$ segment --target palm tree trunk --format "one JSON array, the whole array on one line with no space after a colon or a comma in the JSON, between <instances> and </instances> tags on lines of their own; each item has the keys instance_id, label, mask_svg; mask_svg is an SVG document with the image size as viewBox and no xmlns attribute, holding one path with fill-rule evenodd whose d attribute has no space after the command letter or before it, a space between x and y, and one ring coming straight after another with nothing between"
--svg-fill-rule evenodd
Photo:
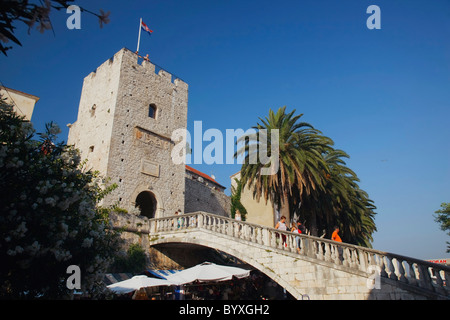
<instances>
[{"instance_id":1,"label":"palm tree trunk","mask_svg":"<svg viewBox=\"0 0 450 320\"><path fill-rule=\"evenodd\" d=\"M310 234L313 236L318 236L318 232L317 223L316 214L314 211L311 215L310 228Z\"/></svg>"},{"instance_id":2,"label":"palm tree trunk","mask_svg":"<svg viewBox=\"0 0 450 320\"><path fill-rule=\"evenodd\" d=\"M287 194L283 194L283 197L280 210L280 215L286 217L286 225L288 226L288 230L290 230L291 222L290 212L289 201Z\"/></svg>"}]
</instances>

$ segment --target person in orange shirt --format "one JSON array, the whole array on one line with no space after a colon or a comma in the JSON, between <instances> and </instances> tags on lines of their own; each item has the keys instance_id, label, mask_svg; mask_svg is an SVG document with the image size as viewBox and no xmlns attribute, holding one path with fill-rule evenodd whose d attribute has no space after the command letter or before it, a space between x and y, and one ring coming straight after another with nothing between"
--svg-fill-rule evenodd
<instances>
[{"instance_id":1,"label":"person in orange shirt","mask_svg":"<svg viewBox=\"0 0 450 320\"><path fill-rule=\"evenodd\" d=\"M339 227L335 226L334 228L334 232L332 233L331 240L338 242L342 242L342 240L339 235ZM337 246L337 251L339 255L339 259L340 259L342 263L343 259L343 250L341 246Z\"/></svg>"},{"instance_id":2,"label":"person in orange shirt","mask_svg":"<svg viewBox=\"0 0 450 320\"><path fill-rule=\"evenodd\" d=\"M339 235L340 234L338 234L340 230L339 231L339 227L335 226L337 227L334 227L334 232L332 233L331 240L339 242L342 242L342 240Z\"/></svg>"}]
</instances>

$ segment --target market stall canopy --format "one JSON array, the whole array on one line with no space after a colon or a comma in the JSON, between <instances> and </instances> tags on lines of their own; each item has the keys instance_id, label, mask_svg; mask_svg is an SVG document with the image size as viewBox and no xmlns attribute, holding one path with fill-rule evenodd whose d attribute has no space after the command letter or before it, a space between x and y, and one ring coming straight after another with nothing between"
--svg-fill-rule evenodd
<instances>
[{"instance_id":1,"label":"market stall canopy","mask_svg":"<svg viewBox=\"0 0 450 320\"><path fill-rule=\"evenodd\" d=\"M250 270L246 270L241 268L213 264L209 262L205 262L201 264L181 271L171 275L167 276L166 280L177 285L180 285L197 281L201 282L218 281L223 281L230 280L234 277L239 278L244 278L250 276Z\"/></svg>"},{"instance_id":2,"label":"market stall canopy","mask_svg":"<svg viewBox=\"0 0 450 320\"><path fill-rule=\"evenodd\" d=\"M144 275L139 275L133 277L130 279L112 284L107 286L107 288L116 293L121 294L128 293L137 290L141 288L159 286L169 286L175 284L171 282L166 280L151 278Z\"/></svg>"}]
</instances>

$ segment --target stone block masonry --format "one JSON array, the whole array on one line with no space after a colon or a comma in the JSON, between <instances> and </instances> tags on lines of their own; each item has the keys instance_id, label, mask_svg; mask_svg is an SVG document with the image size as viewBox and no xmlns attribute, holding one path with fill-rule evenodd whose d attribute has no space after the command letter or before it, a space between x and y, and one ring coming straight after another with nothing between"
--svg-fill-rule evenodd
<instances>
[{"instance_id":1,"label":"stone block masonry","mask_svg":"<svg viewBox=\"0 0 450 320\"><path fill-rule=\"evenodd\" d=\"M213 248L233 256L261 271L284 288L297 299L309 298L316 300L341 299L347 300L362 299L384 300L389 299L412 299L416 300L433 299L450 300L448 281L450 269L447 267L416 259L310 236L292 233L202 212L182 215L180 227L172 221L178 220L179 216L169 217L149 220L149 246L157 246L181 243ZM296 252L296 238L301 238L301 253ZM375 274L371 271L374 266L379 267L379 273ZM286 235L286 246L280 240L282 235ZM379 279L379 286L373 285L372 280ZM430 277L434 274L435 278Z\"/></svg>"},{"instance_id":2,"label":"stone block masonry","mask_svg":"<svg viewBox=\"0 0 450 320\"><path fill-rule=\"evenodd\" d=\"M111 183L117 183L119 187L104 199L103 205L117 204L130 212L141 213L136 211L143 206L149 207L147 213L148 218L163 216L184 208L185 174L185 165L175 165L171 159L171 151L174 145L171 139L172 131L181 128L186 128L187 120L188 85L180 79L172 80L172 75L164 70L155 73L155 65L148 61L138 62L138 56L130 50L123 48L84 79L77 121L71 125L68 142L79 148L83 159L88 159L88 166L99 171L102 175L111 179ZM149 202L137 207L137 197L143 193L149 193L144 199Z\"/></svg>"}]
</instances>

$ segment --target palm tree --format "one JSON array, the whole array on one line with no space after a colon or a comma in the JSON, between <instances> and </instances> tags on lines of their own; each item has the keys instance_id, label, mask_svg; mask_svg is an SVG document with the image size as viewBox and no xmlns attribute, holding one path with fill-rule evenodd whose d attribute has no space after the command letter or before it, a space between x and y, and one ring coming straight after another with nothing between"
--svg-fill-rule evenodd
<instances>
[{"instance_id":1,"label":"palm tree","mask_svg":"<svg viewBox=\"0 0 450 320\"><path fill-rule=\"evenodd\" d=\"M301 216L308 221L314 221L320 230L324 230L327 235L331 235L334 225L340 226L341 236L344 242L370 247L372 239L372 234L376 229L374 221L375 207L365 191L361 190L358 185L359 180L356 174L352 170L347 167L345 161L341 158L350 158L344 151L332 149L323 155L330 172L326 174L326 182L323 189L311 196L302 198L302 209Z\"/></svg>"},{"instance_id":2,"label":"palm tree","mask_svg":"<svg viewBox=\"0 0 450 320\"><path fill-rule=\"evenodd\" d=\"M253 196L259 201L263 195L266 204L269 199L280 208L281 214L286 216L288 223L290 223L290 217L289 202L297 196L303 197L310 196L315 192L323 189L326 174L329 170L322 154L331 148L332 140L324 136L310 124L298 121L304 114L295 115L295 110L287 114L285 105L275 113L270 109L269 116L264 119L259 118L260 122L254 128L259 131L253 135L239 139L236 143L244 142L244 146L234 155L245 154L245 160L241 170L241 181L244 186L248 186L253 192ZM279 143L279 154L278 159L279 169L271 175L262 175L262 169L268 168L270 164L263 164L260 160L259 153L261 149L265 139L261 139L263 129L267 130L267 150L271 150L271 144L276 142L271 140L271 133L274 129L278 130ZM259 160L251 164L251 156Z\"/></svg>"},{"instance_id":3,"label":"palm tree","mask_svg":"<svg viewBox=\"0 0 450 320\"><path fill-rule=\"evenodd\" d=\"M286 114L286 107L282 107L275 114L271 109L267 118L263 119L259 118L260 122L253 128L258 130L255 134L238 139L238 143L244 142L244 146L234 155L245 154L245 160L241 170L241 182L243 186L247 186L253 191L253 195L258 201L263 197L266 202L270 199L280 210L289 223L293 212L297 213L312 235L318 235L318 230L324 230L327 235L331 234L333 226L338 225L342 233L342 239L346 242L371 247L372 234L376 229L374 221L375 207L365 191L361 190L358 184L359 180L355 172L347 167L344 159L349 157L344 151L333 148L333 141L311 125L307 123L299 121L303 114L295 115L295 110ZM259 152L268 138L266 149L271 151L271 144L279 143L278 157L279 163L279 170L269 175L262 174L262 170L269 167L271 163L263 163L259 157ZM272 141L271 130L278 130L278 141ZM251 158L259 160L252 163ZM261 134L266 130L268 134Z\"/></svg>"}]
</instances>

